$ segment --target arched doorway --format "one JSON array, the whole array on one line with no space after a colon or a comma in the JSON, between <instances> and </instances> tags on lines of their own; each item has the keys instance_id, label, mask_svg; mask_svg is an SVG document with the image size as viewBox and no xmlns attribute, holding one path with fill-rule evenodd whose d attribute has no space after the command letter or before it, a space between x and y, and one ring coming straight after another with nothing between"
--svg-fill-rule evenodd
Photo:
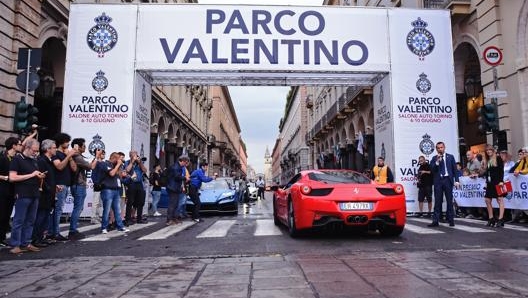
<instances>
[{"instance_id":1,"label":"arched doorway","mask_svg":"<svg viewBox=\"0 0 528 298\"><path fill-rule=\"evenodd\" d=\"M487 141L486 134L479 132L478 125L478 110L484 103L481 82L481 71L479 55L472 44L468 42L463 42L457 46L454 53L456 81L458 121L460 160L465 162L465 152L468 150L478 151Z\"/></svg>"},{"instance_id":2,"label":"arched doorway","mask_svg":"<svg viewBox=\"0 0 528 298\"><path fill-rule=\"evenodd\" d=\"M40 83L35 92L35 99L34 103L38 110L38 124L46 129L39 131L39 140L52 138L55 133L61 131L61 121L63 97L64 75L64 70L66 51L63 41L55 37L51 37L46 40L42 46L42 59L40 69L38 73L40 77Z\"/></svg>"}]
</instances>

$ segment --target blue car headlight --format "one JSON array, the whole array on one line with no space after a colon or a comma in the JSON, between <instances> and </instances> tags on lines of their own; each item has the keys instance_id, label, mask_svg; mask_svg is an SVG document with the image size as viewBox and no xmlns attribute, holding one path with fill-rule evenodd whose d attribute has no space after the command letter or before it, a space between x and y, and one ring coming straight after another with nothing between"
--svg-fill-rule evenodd
<instances>
[{"instance_id":1,"label":"blue car headlight","mask_svg":"<svg viewBox=\"0 0 528 298\"><path fill-rule=\"evenodd\" d=\"M218 202L219 204L231 202L235 200L234 194L236 194L232 191L228 191L230 192L225 192L220 195Z\"/></svg>"}]
</instances>

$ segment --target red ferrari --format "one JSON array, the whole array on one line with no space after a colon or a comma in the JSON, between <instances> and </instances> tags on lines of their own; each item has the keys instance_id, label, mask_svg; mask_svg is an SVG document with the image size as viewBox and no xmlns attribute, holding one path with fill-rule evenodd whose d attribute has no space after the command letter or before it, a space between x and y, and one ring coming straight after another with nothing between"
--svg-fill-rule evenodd
<instances>
[{"instance_id":1,"label":"red ferrari","mask_svg":"<svg viewBox=\"0 0 528 298\"><path fill-rule=\"evenodd\" d=\"M302 230L333 225L341 225L361 228L365 230L378 230L382 235L391 236L399 236L403 231L406 220L406 207L404 189L402 185L394 183L377 184L362 174L354 171L346 170L328 170L311 170L303 171L295 175L284 187L276 189L273 196L274 220L276 225L283 224L287 226L291 236L295 238Z\"/></svg>"}]
</instances>

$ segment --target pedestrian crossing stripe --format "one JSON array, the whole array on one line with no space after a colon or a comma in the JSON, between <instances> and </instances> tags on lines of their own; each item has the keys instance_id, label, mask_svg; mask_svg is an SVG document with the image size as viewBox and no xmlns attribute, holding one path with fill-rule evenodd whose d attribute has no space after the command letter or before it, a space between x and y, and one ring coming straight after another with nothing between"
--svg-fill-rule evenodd
<instances>
[{"instance_id":1,"label":"pedestrian crossing stripe","mask_svg":"<svg viewBox=\"0 0 528 298\"><path fill-rule=\"evenodd\" d=\"M405 230L415 233L420 234L443 234L444 232L437 229L433 229L419 226L407 223L405 225Z\"/></svg>"},{"instance_id":2,"label":"pedestrian crossing stripe","mask_svg":"<svg viewBox=\"0 0 528 298\"><path fill-rule=\"evenodd\" d=\"M197 223L193 221L185 221L180 224L172 225L165 227L153 233L141 237L137 240L154 240L165 239L177 233L182 231L195 224Z\"/></svg>"},{"instance_id":3,"label":"pedestrian crossing stripe","mask_svg":"<svg viewBox=\"0 0 528 298\"><path fill-rule=\"evenodd\" d=\"M404 228L407 232L424 235L428 235L443 234L450 229L471 233L493 233L501 229L485 227L483 221L476 221L471 219L457 218L455 220L456 226L452 227L442 224L440 228L430 228L425 225L431 223L431 219L415 218L407 218L407 222ZM97 241L105 241L122 236L128 235L132 232L137 232L145 228L163 223L156 221L145 224L137 224L129 227L130 232L126 233L115 231L111 231L107 234L100 234L101 224L92 224L79 227L77 231L84 233L92 231L96 231L96 235L87 235L86 238L79 240L84 242ZM167 226L139 238L137 240L157 240L166 239L196 224L194 221L185 221L181 224ZM222 220L217 221L196 236L196 238L215 238L226 237L232 227L236 224L237 220ZM255 219L255 228L253 235L257 237L266 236L278 236L283 234L282 230L274 224L273 219ZM505 225L503 229L524 232L528 231L528 227L524 227L515 225ZM62 233L67 231L69 226L68 222L60 225ZM466 223L476 225L482 225L482 227L477 227L459 223Z\"/></svg>"},{"instance_id":4,"label":"pedestrian crossing stripe","mask_svg":"<svg viewBox=\"0 0 528 298\"><path fill-rule=\"evenodd\" d=\"M456 225L453 227L448 227L451 229L474 233L491 233L495 232L495 231L491 229L474 227L469 226L465 225ZM425 223L431 223L431 220L418 218L411 218L413 219L408 219L410 220Z\"/></svg>"},{"instance_id":5,"label":"pedestrian crossing stripe","mask_svg":"<svg viewBox=\"0 0 528 298\"><path fill-rule=\"evenodd\" d=\"M508 230L523 231L525 232L528 231L528 228L519 226L506 224L504 227L500 227ZM470 223L475 223L475 220L462 218L457 218L456 221L458 221Z\"/></svg>"},{"instance_id":6,"label":"pedestrian crossing stripe","mask_svg":"<svg viewBox=\"0 0 528 298\"><path fill-rule=\"evenodd\" d=\"M214 223L214 224L204 231L197 236L195 237L200 238L210 238L225 237L227 234L229 230L236 222L236 220L219 220Z\"/></svg>"},{"instance_id":7,"label":"pedestrian crossing stripe","mask_svg":"<svg viewBox=\"0 0 528 298\"><path fill-rule=\"evenodd\" d=\"M282 235L282 231L274 224L274 220L272 219L257 219L256 222L256 229L254 235L257 236L267 236Z\"/></svg>"},{"instance_id":8,"label":"pedestrian crossing stripe","mask_svg":"<svg viewBox=\"0 0 528 298\"><path fill-rule=\"evenodd\" d=\"M129 227L129 232L123 232L115 230L111 231L107 234L100 234L82 239L79 241L106 241L110 239L125 235L130 232L132 232L151 226L157 223L158 222L149 222L145 224L139 224L133 225Z\"/></svg>"}]
</instances>

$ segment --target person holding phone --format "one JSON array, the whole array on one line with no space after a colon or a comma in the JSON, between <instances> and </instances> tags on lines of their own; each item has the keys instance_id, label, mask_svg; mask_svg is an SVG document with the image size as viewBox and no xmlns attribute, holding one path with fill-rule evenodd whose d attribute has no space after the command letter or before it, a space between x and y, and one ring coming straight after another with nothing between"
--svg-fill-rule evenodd
<instances>
[{"instance_id":1,"label":"person holding phone","mask_svg":"<svg viewBox=\"0 0 528 298\"><path fill-rule=\"evenodd\" d=\"M56 200L53 213L52 213L50 221L50 226L48 230L48 236L54 240L59 241L67 241L68 239L60 234L59 224L70 186L71 186L73 173L77 171L77 165L73 160L73 156L76 152L74 149L69 149L71 138L67 133L59 133L53 138L57 146L57 150L56 154L52 159L55 169L55 175L57 186Z\"/></svg>"},{"instance_id":2,"label":"person holding phone","mask_svg":"<svg viewBox=\"0 0 528 298\"><path fill-rule=\"evenodd\" d=\"M49 215L53 208L55 201L56 188L55 171L52 161L52 157L56 154L57 148L54 140L46 139L42 141L40 148L41 152L37 159L38 167L43 170L46 177L40 180L39 190L40 194L38 208L34 226L32 240L33 238L32 244L36 247L40 248L45 247L52 243L51 241L44 239L44 233L47 229L49 225Z\"/></svg>"},{"instance_id":3,"label":"person holding phone","mask_svg":"<svg viewBox=\"0 0 528 298\"><path fill-rule=\"evenodd\" d=\"M74 138L71 143L74 151L73 160L76 165L76 170L73 174L71 189L71 191L73 198L73 208L70 220L70 224L68 238L70 240L79 240L84 238L85 236L77 230L79 219L83 209L87 191L87 171L95 169L97 162L96 163L97 158L88 163L83 154L86 150L86 142L84 138Z\"/></svg>"},{"instance_id":4,"label":"person holding phone","mask_svg":"<svg viewBox=\"0 0 528 298\"><path fill-rule=\"evenodd\" d=\"M12 226L10 242L11 248L10 253L14 254L18 254L29 251L34 252L40 251L40 249L31 244L33 230L37 212L40 193L39 194L40 180L47 176L39 168L36 159L39 152L39 142L34 139L29 139L22 154L15 155L10 165L9 180L15 184L15 212Z\"/></svg>"},{"instance_id":5,"label":"person holding phone","mask_svg":"<svg viewBox=\"0 0 528 298\"><path fill-rule=\"evenodd\" d=\"M138 155L137 151L133 150L129 152L130 159L125 162L125 171L127 175L125 182L127 186L126 193L126 202L125 225L129 225L132 224L132 209L135 208L137 213L136 218L136 223L141 224L147 223L147 220L142 218L142 214L145 201L146 193L143 182L143 178L147 170L143 163L143 159Z\"/></svg>"}]
</instances>

